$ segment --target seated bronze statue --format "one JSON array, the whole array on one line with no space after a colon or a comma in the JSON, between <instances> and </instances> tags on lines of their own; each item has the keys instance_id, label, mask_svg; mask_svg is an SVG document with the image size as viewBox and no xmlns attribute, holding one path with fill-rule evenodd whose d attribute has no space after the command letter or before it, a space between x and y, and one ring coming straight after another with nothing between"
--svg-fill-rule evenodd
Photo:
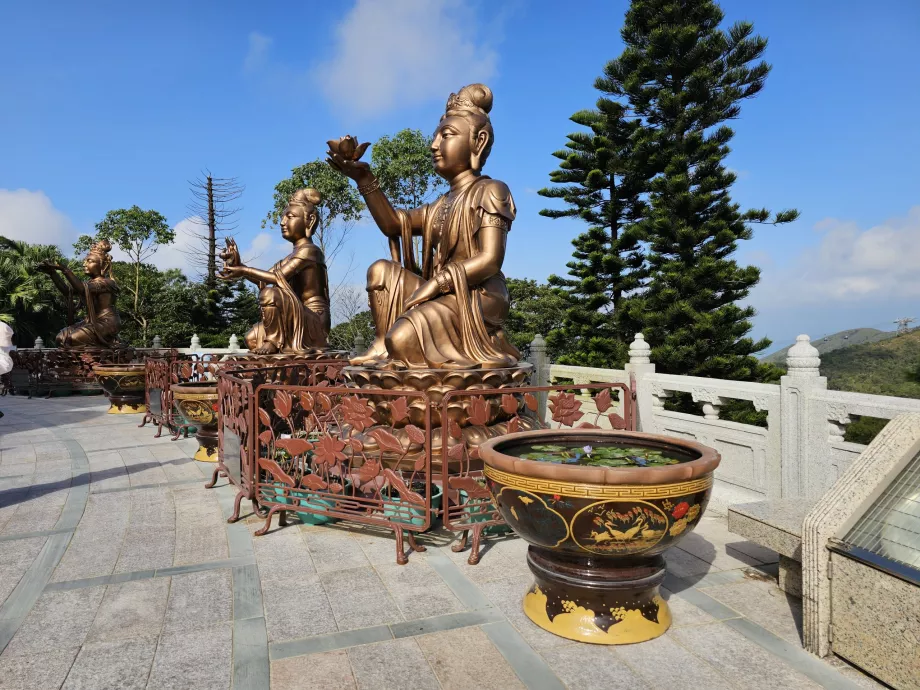
<instances>
[{"instance_id":1,"label":"seated bronze statue","mask_svg":"<svg viewBox=\"0 0 920 690\"><path fill-rule=\"evenodd\" d=\"M502 327L511 306L502 268L508 232L515 217L515 207L509 188L503 183L480 174L493 145L493 131L489 116L493 100L491 89L475 83L450 96L431 145L434 168L450 185L450 191L431 203L412 210L394 209L380 188L367 163L358 160L368 145L357 146L351 137L329 142L328 160L332 166L356 182L377 225L389 239L392 260L379 260L369 267L367 288L377 336L367 353L352 360L354 364L388 361L411 368L498 368L516 365L520 353L507 339ZM412 237L422 237L421 266L417 266Z\"/></svg>"},{"instance_id":2,"label":"seated bronze statue","mask_svg":"<svg viewBox=\"0 0 920 690\"><path fill-rule=\"evenodd\" d=\"M321 201L320 193L311 187L296 191L291 197L281 219L281 235L294 245L291 253L267 271L245 266L241 263L238 249L232 238L226 239L227 249L220 255L224 262L221 277L227 280L244 278L258 285L260 290L259 299L262 321L256 324L245 337L246 347L255 354L301 353L322 350L328 347L327 339L331 324L327 270L322 250L313 243L312 236L319 222L316 207Z\"/></svg>"},{"instance_id":3,"label":"seated bronze statue","mask_svg":"<svg viewBox=\"0 0 920 690\"><path fill-rule=\"evenodd\" d=\"M104 274L110 273L112 260L110 255L111 245L108 240L101 240L93 245L83 262L85 272L90 280L82 281L66 266L47 261L40 263L36 269L47 274L55 285L72 305L72 296L75 291L86 312L86 319L63 328L56 336L58 345L65 348L112 347L117 345L121 320L116 308L116 299L120 289L114 279Z\"/></svg>"}]
</instances>

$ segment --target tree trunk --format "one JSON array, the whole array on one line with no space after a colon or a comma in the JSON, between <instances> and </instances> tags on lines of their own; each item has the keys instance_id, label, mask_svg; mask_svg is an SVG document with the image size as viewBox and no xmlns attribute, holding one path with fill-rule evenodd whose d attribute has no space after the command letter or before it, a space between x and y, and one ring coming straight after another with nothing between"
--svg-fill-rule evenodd
<instances>
[{"instance_id":1,"label":"tree trunk","mask_svg":"<svg viewBox=\"0 0 920 690\"><path fill-rule=\"evenodd\" d=\"M208 227L208 248L207 271L207 285L209 290L216 289L216 223L214 201L213 181L210 175L207 178Z\"/></svg>"}]
</instances>

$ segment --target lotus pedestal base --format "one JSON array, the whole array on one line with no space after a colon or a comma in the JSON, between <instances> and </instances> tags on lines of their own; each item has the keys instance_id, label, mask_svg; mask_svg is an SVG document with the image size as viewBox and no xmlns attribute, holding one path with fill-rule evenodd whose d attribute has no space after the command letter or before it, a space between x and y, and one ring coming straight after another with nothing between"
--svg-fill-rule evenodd
<instances>
[{"instance_id":1,"label":"lotus pedestal base","mask_svg":"<svg viewBox=\"0 0 920 690\"><path fill-rule=\"evenodd\" d=\"M667 603L659 594L659 587L665 575L665 561L660 555L627 563L621 558L615 563L604 563L602 559L575 556L529 546L528 563L536 581L524 598L523 606L525 614L536 624L551 633L575 641L606 645L629 644L646 641L662 635L671 624L671 615Z\"/></svg>"}]
</instances>

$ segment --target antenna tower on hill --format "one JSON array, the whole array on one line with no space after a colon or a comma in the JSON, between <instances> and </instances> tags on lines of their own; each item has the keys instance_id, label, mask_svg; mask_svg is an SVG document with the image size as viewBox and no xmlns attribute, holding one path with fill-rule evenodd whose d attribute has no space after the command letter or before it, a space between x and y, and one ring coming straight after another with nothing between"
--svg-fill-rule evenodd
<instances>
[{"instance_id":1,"label":"antenna tower on hill","mask_svg":"<svg viewBox=\"0 0 920 690\"><path fill-rule=\"evenodd\" d=\"M898 326L897 330L898 336L909 332L910 330L909 324L910 324L916 321L916 319L912 317L901 317L893 322Z\"/></svg>"}]
</instances>

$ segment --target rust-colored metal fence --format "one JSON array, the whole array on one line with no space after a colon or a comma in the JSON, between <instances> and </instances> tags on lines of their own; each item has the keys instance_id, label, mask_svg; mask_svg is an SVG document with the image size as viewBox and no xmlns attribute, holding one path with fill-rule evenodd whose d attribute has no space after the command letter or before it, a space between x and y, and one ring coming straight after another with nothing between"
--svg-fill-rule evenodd
<instances>
[{"instance_id":1,"label":"rust-colored metal fence","mask_svg":"<svg viewBox=\"0 0 920 690\"><path fill-rule=\"evenodd\" d=\"M472 534L470 564L478 563L482 535L506 529L486 489L478 446L485 440L519 430L557 426L635 428L633 392L622 383L587 384L450 391L436 405L424 392L338 387L327 381L317 385L244 381L237 372L223 372L221 378L221 404L230 406L225 414L224 435L232 426L240 442L221 441L225 456L238 449L242 464L250 466L258 504L268 509L264 526L255 534L266 535L276 513L282 527L292 512L309 525L344 520L381 526L395 531L397 563L407 563L404 537L414 551L425 550L415 542L415 534L429 530L439 518L444 528L463 533L454 550L465 550ZM539 419L538 396L548 396L550 420ZM591 397L590 413L582 410L586 398Z\"/></svg>"},{"instance_id":2,"label":"rust-colored metal fence","mask_svg":"<svg viewBox=\"0 0 920 690\"><path fill-rule=\"evenodd\" d=\"M218 419L218 461L207 488L214 487L219 477L226 477L237 489L233 512L227 522L234 522L239 519L241 503L244 497L252 502L253 511L263 518L267 513L260 508L260 498L256 490L257 446L258 407L255 394L258 387L264 384L323 387L342 382L342 368L347 362L340 359L314 359L298 361L272 366L258 366L253 362L233 362L232 368L225 365L218 370L217 379L219 400Z\"/></svg>"}]
</instances>

